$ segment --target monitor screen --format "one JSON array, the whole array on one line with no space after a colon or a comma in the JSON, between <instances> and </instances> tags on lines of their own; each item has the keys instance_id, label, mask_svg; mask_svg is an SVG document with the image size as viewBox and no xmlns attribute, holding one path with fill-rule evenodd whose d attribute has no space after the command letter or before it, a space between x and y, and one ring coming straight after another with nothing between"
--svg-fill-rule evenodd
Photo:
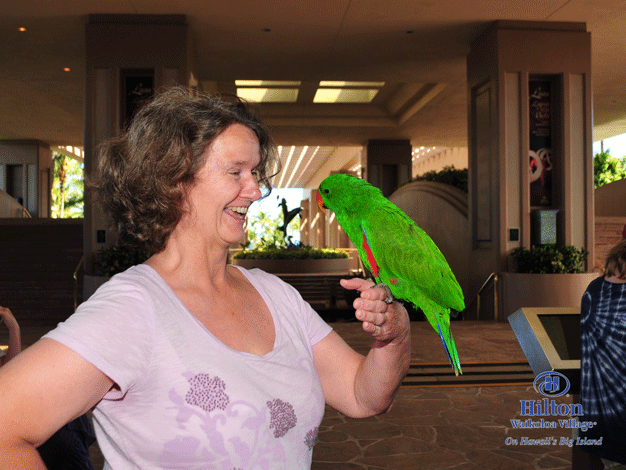
<instances>
[{"instance_id":1,"label":"monitor screen","mask_svg":"<svg viewBox=\"0 0 626 470\"><path fill-rule=\"evenodd\" d=\"M580 360L581 356L580 337L580 314L540 314L537 315L557 353L562 360Z\"/></svg>"}]
</instances>

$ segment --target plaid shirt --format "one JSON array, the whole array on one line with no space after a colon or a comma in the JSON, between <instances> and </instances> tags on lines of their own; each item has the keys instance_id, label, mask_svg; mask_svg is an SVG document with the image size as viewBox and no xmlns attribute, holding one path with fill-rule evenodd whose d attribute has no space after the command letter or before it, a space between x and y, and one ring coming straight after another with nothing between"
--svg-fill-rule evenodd
<instances>
[{"instance_id":1,"label":"plaid shirt","mask_svg":"<svg viewBox=\"0 0 626 470\"><path fill-rule=\"evenodd\" d=\"M601 277L591 282L583 296L581 304L581 398L585 420L599 423L580 436L592 439L603 438L601 446L583 446L583 450L626 464L626 284L610 283Z\"/></svg>"}]
</instances>

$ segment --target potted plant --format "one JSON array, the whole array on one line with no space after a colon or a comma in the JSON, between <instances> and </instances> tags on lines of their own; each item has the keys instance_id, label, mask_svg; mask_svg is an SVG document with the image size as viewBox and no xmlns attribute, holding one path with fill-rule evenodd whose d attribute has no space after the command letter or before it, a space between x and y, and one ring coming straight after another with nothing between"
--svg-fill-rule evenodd
<instances>
[{"instance_id":1,"label":"potted plant","mask_svg":"<svg viewBox=\"0 0 626 470\"><path fill-rule=\"evenodd\" d=\"M233 254L233 263L248 269L253 268L258 268L271 273L349 273L352 261L347 251L327 248L318 249L303 245L281 244L278 240L273 244L266 245L253 249L244 249Z\"/></svg>"},{"instance_id":2,"label":"potted plant","mask_svg":"<svg viewBox=\"0 0 626 470\"><path fill-rule=\"evenodd\" d=\"M135 265L143 263L150 255L146 252L142 250L122 245L114 245L99 249L96 254L95 263L95 275L85 275L84 279L83 296L84 300L88 299L97 289L101 285L114 275L127 269Z\"/></svg>"},{"instance_id":3,"label":"potted plant","mask_svg":"<svg viewBox=\"0 0 626 470\"><path fill-rule=\"evenodd\" d=\"M571 245L559 246L553 244L533 246L529 249L523 247L515 249L512 253L512 259L516 267L516 272L501 272L501 297L502 319L507 317L522 307L572 307L579 306L583 294L587 286L599 274L595 272L584 272L584 265L588 255L588 251Z\"/></svg>"}]
</instances>

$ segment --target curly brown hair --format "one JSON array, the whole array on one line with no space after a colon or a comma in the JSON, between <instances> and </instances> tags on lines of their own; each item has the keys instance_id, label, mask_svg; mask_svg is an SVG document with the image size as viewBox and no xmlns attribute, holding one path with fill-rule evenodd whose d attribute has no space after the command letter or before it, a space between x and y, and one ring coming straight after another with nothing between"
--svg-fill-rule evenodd
<instances>
[{"instance_id":1,"label":"curly brown hair","mask_svg":"<svg viewBox=\"0 0 626 470\"><path fill-rule=\"evenodd\" d=\"M614 276L621 279L626 279L626 238L624 238L613 247L609 252L606 259L604 270L604 274L609 277Z\"/></svg>"},{"instance_id":2,"label":"curly brown hair","mask_svg":"<svg viewBox=\"0 0 626 470\"><path fill-rule=\"evenodd\" d=\"M162 252L170 235L182 217L187 192L195 182L196 176L206 159L205 151L220 133L232 124L239 123L253 131L259 140L261 158L257 168L260 187L265 189L265 197L271 192L270 178L278 172L279 163L275 146L266 127L260 120L251 105L235 96L194 93L184 87L173 87L162 91L137 111L127 130L106 142L99 148L99 161L92 183L97 200L111 216L120 243L154 253Z\"/></svg>"}]
</instances>

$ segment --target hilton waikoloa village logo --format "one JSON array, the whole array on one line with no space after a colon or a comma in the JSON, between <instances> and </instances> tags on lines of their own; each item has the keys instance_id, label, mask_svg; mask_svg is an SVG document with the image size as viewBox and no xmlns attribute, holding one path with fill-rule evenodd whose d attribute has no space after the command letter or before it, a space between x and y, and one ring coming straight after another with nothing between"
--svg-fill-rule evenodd
<instances>
[{"instance_id":1,"label":"hilton waikoloa village logo","mask_svg":"<svg viewBox=\"0 0 626 470\"><path fill-rule=\"evenodd\" d=\"M573 404L559 403L555 398L566 395L570 388L569 379L564 375L555 371L548 371L537 375L533 383L535 391L544 397L533 400L520 400L520 418L510 420L512 428L520 430L553 429L588 430L598 423L590 421L582 421L578 418L583 416L582 404ZM596 439L589 439L585 437L574 437L574 432L571 437L563 436L559 437L549 436L539 438L523 436L518 438L506 437L505 444L513 446L524 445L558 445L571 447L575 445L601 445L602 438Z\"/></svg>"}]
</instances>

